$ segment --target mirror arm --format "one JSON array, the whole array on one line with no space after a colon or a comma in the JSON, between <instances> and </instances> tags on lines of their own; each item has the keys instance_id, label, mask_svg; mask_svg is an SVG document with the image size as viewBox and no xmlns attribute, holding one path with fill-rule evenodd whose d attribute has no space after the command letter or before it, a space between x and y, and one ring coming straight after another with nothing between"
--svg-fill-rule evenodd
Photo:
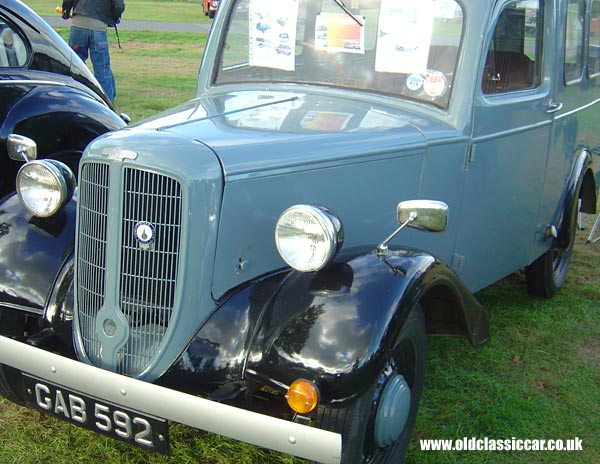
<instances>
[{"instance_id":1,"label":"mirror arm","mask_svg":"<svg viewBox=\"0 0 600 464\"><path fill-rule=\"evenodd\" d=\"M27 155L27 151L25 147L21 145L16 149L17 153L21 155L25 162L25 163L29 163L31 161Z\"/></svg>"},{"instance_id":2,"label":"mirror arm","mask_svg":"<svg viewBox=\"0 0 600 464\"><path fill-rule=\"evenodd\" d=\"M383 256L387 253L388 249L387 244L404 228L411 222L417 218L417 212L413 211L410 214L408 219L404 222L391 234L382 242L377 246L377 256Z\"/></svg>"}]
</instances>

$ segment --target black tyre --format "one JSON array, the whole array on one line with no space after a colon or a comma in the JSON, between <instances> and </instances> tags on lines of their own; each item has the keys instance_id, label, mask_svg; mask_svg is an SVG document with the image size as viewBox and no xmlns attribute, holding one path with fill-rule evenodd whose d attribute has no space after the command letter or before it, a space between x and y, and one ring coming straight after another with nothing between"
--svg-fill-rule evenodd
<instances>
[{"instance_id":1,"label":"black tyre","mask_svg":"<svg viewBox=\"0 0 600 464\"><path fill-rule=\"evenodd\" d=\"M24 404L25 402L22 378L20 371L8 366L0 364L0 395L18 404ZM12 338L23 338L25 331L26 319L24 315L14 310L0 308L0 335Z\"/></svg>"},{"instance_id":2,"label":"black tyre","mask_svg":"<svg viewBox=\"0 0 600 464\"><path fill-rule=\"evenodd\" d=\"M412 310L399 335L386 365L377 381L352 404L345 408L320 407L316 425L321 428L337 432L342 434L342 463L397 464L404 458L412 433L422 392L426 353L426 330L422 309L418 306Z\"/></svg>"},{"instance_id":3,"label":"black tyre","mask_svg":"<svg viewBox=\"0 0 600 464\"><path fill-rule=\"evenodd\" d=\"M563 249L554 247L547 251L530 265L525 268L525 274L527 289L530 294L543 298L550 298L554 296L564 284L566 280L570 263L572 258L574 246L577 216L579 203L577 194L576 200L567 224L571 231L569 243Z\"/></svg>"}]
</instances>

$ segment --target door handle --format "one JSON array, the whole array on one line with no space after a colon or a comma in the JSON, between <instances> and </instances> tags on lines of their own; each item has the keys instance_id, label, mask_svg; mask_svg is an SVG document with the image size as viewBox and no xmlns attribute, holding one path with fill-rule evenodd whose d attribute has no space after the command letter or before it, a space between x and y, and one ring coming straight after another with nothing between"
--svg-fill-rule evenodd
<instances>
[{"instance_id":1,"label":"door handle","mask_svg":"<svg viewBox=\"0 0 600 464\"><path fill-rule=\"evenodd\" d=\"M563 108L563 104L562 102L558 103L559 102L550 101L547 106L546 113L550 113L548 114L554 113L562 109Z\"/></svg>"}]
</instances>

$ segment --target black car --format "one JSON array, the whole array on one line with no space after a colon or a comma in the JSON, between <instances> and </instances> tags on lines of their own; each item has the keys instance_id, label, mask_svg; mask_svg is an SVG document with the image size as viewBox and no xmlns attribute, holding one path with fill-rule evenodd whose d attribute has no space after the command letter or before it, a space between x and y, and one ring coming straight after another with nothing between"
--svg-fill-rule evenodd
<instances>
[{"instance_id":1,"label":"black car","mask_svg":"<svg viewBox=\"0 0 600 464\"><path fill-rule=\"evenodd\" d=\"M0 172L0 199L15 190L15 175L22 164L9 158L7 152L7 137L13 133L29 137L36 142L41 157L61 160L76 172L79 159L86 145L100 134L123 127L126 122L114 112L113 106L90 71L65 42L45 21L23 3L16 0L3 0L0 4L0 156L2 168Z\"/></svg>"}]
</instances>

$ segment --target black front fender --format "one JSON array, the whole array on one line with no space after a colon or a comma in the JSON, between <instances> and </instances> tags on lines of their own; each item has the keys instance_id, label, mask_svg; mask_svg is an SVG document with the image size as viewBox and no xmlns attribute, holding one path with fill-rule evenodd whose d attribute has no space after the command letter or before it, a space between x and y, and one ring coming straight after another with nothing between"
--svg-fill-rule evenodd
<instances>
[{"instance_id":1,"label":"black front fender","mask_svg":"<svg viewBox=\"0 0 600 464\"><path fill-rule=\"evenodd\" d=\"M47 303L58 275L65 264L73 253L75 234L75 201L68 202L63 209L50 218L37 218L26 212L16 194L3 198L0 209L0 305L36 314L43 315Z\"/></svg>"},{"instance_id":2,"label":"black front fender","mask_svg":"<svg viewBox=\"0 0 600 464\"><path fill-rule=\"evenodd\" d=\"M382 259L374 254L365 254L334 264L317 273L301 273L287 269L263 277L233 290L218 304L215 310L183 351L179 359L160 380L162 384L189 392L209 394L226 384L244 380L265 384L283 390L298 378L308 378L318 383L323 402L331 403L349 398L367 388L375 380L386 361L387 354L409 313L418 302L427 315L429 332L465 336L476 347L487 341L489 335L487 314L462 282L448 267L428 254L416 251L397 251Z\"/></svg>"},{"instance_id":3,"label":"black front fender","mask_svg":"<svg viewBox=\"0 0 600 464\"><path fill-rule=\"evenodd\" d=\"M432 330L437 331L446 311L455 315L447 321L457 321L464 335L477 347L489 338L487 314L460 280L448 267L428 254L416 251L396 251L383 258L373 254L362 255L342 263L337 263L318 273L290 273L281 283L274 298L267 306L252 341L246 364L246 375L255 376L273 384L286 385L299 378L311 379L319 385L322 401L332 403L348 399L368 388L377 377L387 360L389 351L410 311L418 302L422 305Z\"/></svg>"}]
</instances>

